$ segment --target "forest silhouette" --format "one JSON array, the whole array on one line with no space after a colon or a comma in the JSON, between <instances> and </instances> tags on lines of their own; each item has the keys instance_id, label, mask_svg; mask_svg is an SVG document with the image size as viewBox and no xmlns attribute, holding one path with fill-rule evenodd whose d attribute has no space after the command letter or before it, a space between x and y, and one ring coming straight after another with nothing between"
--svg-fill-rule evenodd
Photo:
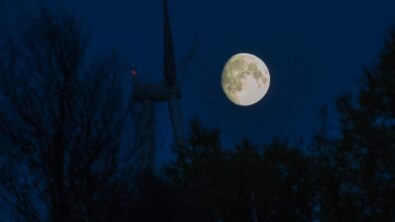
<instances>
[{"instance_id":1,"label":"forest silhouette","mask_svg":"<svg viewBox=\"0 0 395 222\"><path fill-rule=\"evenodd\" d=\"M91 57L87 31L71 16L43 10L38 13L24 18L17 29L3 36L1 40L0 69L0 206L12 221L186 221L190 222L267 221L394 221L395 214L395 29L390 29L376 64L361 71L358 91L354 93L347 93L337 98L333 106L335 115L322 108L319 117L320 128L315 129L313 138L304 144L293 144L284 139L275 138L268 144L254 144L245 138L231 149L222 146L219 129L204 127L197 118L190 121L185 145L172 147L177 157L156 174L144 170L145 153L133 139L133 125L139 116L128 90L123 90L121 68L124 61L114 52ZM328 120L336 121L335 129L328 127Z\"/></svg>"}]
</instances>

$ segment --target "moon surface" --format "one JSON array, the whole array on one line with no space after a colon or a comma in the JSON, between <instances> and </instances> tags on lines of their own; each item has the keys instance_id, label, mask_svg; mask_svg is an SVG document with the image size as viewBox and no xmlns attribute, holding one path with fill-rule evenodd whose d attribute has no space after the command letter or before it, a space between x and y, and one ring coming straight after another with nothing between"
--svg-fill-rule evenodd
<instances>
[{"instance_id":1,"label":"moon surface","mask_svg":"<svg viewBox=\"0 0 395 222\"><path fill-rule=\"evenodd\" d=\"M234 103L241 106L246 106L254 104L263 98L267 92L270 84L270 76L269 71L267 67L263 61L254 55L246 53L240 53L231 57L226 63L223 69L222 74L221 82L223 90L228 99Z\"/></svg>"}]
</instances>

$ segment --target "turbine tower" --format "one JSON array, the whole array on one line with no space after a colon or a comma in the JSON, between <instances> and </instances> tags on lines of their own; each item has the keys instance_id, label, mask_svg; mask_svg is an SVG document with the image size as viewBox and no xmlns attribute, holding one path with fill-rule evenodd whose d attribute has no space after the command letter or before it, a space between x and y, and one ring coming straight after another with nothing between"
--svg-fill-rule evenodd
<instances>
[{"instance_id":1,"label":"turbine tower","mask_svg":"<svg viewBox=\"0 0 395 222\"><path fill-rule=\"evenodd\" d=\"M146 166L153 173L155 161L155 148L154 125L154 102L167 102L170 116L171 124L176 145L181 145L184 141L184 133L181 109L180 108L179 101L181 97L181 91L180 84L184 78L177 77L177 66L180 71L181 74L185 74L193 54L195 46L195 42L185 57L181 60L180 64L176 66L171 29L167 5L167 0L163 0L163 18L164 40L164 81L158 82L139 82L137 78L134 78L134 89L133 96L135 101L140 103L142 115L140 121L138 135L137 135L141 141L140 144L143 152L146 152L146 156L147 161Z\"/></svg>"}]
</instances>

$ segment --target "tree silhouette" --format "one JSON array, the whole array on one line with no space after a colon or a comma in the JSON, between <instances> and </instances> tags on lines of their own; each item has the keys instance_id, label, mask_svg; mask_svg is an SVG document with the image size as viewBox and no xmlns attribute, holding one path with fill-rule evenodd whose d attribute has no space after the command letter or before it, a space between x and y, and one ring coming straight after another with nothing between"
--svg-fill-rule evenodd
<instances>
[{"instance_id":1,"label":"tree silhouette","mask_svg":"<svg viewBox=\"0 0 395 222\"><path fill-rule=\"evenodd\" d=\"M303 154L300 150L290 147L287 143L276 140L265 146L263 153L259 151L259 147L251 143L246 139L237 144L234 150L227 150L220 146L219 131L215 129L203 129L198 121L192 121L190 133L186 146L175 148L178 158L169 168L168 174L171 181L184 199L185 212L190 212L193 216L188 221L287 221L309 221L312 217L312 206L314 194L312 185L310 159Z\"/></svg>"},{"instance_id":2,"label":"tree silhouette","mask_svg":"<svg viewBox=\"0 0 395 222\"><path fill-rule=\"evenodd\" d=\"M219 138L219 131L216 129L209 129L203 128L198 120L195 119L190 121L190 131L185 145L175 147L175 151L177 155L177 159L167 170L167 174L172 184L178 189L180 198L183 204L183 211L188 212L185 216L187 221L214 221L217 215L215 215L216 209L220 200L212 194L219 194L208 190L210 188L216 188L221 189L220 185L226 184L224 170L226 154L222 149Z\"/></svg>"},{"instance_id":3,"label":"tree silhouette","mask_svg":"<svg viewBox=\"0 0 395 222\"><path fill-rule=\"evenodd\" d=\"M317 174L319 183L318 185L321 210L321 221L343 221L347 220L368 221L392 221L394 217L394 210L395 169L394 165L395 155L395 31L390 31L384 49L381 54L377 65L371 68L365 68L361 80L361 87L355 96L348 94L342 96L337 100L336 105L340 118L340 138L334 139L329 139L322 133L316 146L319 150L319 170Z\"/></svg>"},{"instance_id":4,"label":"tree silhouette","mask_svg":"<svg viewBox=\"0 0 395 222\"><path fill-rule=\"evenodd\" d=\"M97 211L105 206L97 206L98 203L103 203L110 185L119 173L121 166L119 152L126 141L124 137L131 122L127 116L130 105L129 100L125 96L119 73L122 63L115 53L90 58L87 34L72 17L63 13L56 15L42 9L38 14L25 18L24 23L3 42L0 63L0 194L3 200L14 209L13 214L22 221L95 221L95 215L100 215Z\"/></svg>"},{"instance_id":5,"label":"tree silhouette","mask_svg":"<svg viewBox=\"0 0 395 222\"><path fill-rule=\"evenodd\" d=\"M259 203L261 215L261 221L308 221L312 220L313 212L313 202L314 194L311 169L311 158L307 156L301 149L301 147L296 147L290 146L286 141L273 140L271 144L267 145L263 154L262 161L262 184L260 188L260 192Z\"/></svg>"}]
</instances>

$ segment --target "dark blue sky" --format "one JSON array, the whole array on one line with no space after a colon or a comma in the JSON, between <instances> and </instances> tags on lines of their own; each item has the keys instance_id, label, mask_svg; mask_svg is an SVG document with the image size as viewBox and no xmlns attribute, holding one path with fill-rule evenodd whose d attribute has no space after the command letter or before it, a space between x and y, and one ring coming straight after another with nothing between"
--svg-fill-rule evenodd
<instances>
[{"instance_id":1,"label":"dark blue sky","mask_svg":"<svg viewBox=\"0 0 395 222\"><path fill-rule=\"evenodd\" d=\"M373 64L383 44L385 32L395 17L395 1L346 1L342 0L322 1L309 1L217 0L184 1L178 0L169 0L170 12L176 55L179 60L192 44L194 37L198 42L195 56L183 86L182 106L185 124L193 116L199 117L205 125L220 128L224 145L230 146L245 136L257 143L267 142L274 136L283 136L293 139L308 137L317 120L317 113L322 105L332 103L336 96L345 91L355 89L356 79L361 73L362 66ZM141 77L148 80L158 80L162 78L162 0L87 0L49 1L41 0L56 5L62 5L75 14L91 29L94 48L98 50L116 48L131 57L129 67L136 67ZM255 54L265 61L271 74L271 86L265 98L255 105L248 107L239 107L229 102L221 90L220 79L223 65L230 56L239 52L247 52ZM166 103L157 107L159 112L157 119L160 126L158 131L159 143L169 144L172 138ZM5 1L4 15L17 14L29 8L32 0ZM162 159L168 158L169 148L165 146L158 151ZM125 69L125 75L130 74Z\"/></svg>"}]
</instances>

